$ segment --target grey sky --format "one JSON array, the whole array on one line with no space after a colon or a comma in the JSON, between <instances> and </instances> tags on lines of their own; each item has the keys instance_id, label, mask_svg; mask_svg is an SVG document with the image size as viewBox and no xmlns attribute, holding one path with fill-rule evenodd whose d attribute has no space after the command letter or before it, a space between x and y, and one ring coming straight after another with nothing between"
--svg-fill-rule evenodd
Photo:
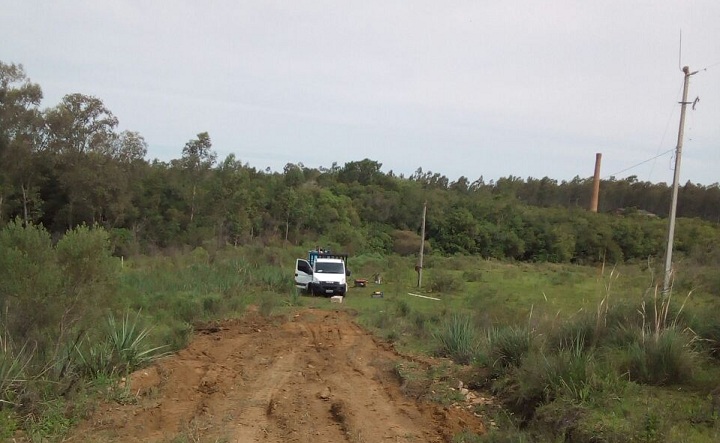
<instances>
[{"instance_id":1,"label":"grey sky","mask_svg":"<svg viewBox=\"0 0 720 443\"><path fill-rule=\"evenodd\" d=\"M720 181L720 0L586 1L306 1L194 1L0 0L0 61L24 64L28 76L43 87L45 108L56 105L65 94L78 92L99 97L120 120L120 129L138 130L149 144L149 157L166 160L180 157L183 145L199 132L208 131L220 158L232 153L252 166L279 170L289 162L315 167L368 158L382 162L384 171L409 174L419 167L446 175L453 180L464 174L472 181L482 175L487 180L510 175L567 179L592 176L595 152L603 152L603 176L614 174L676 146L682 83L678 62L679 31L683 31L682 62L694 70L706 68L691 78L690 98L701 97L696 109L688 112L681 180L710 184ZM672 180L672 154L667 154L616 176L668 183Z\"/></svg>"}]
</instances>

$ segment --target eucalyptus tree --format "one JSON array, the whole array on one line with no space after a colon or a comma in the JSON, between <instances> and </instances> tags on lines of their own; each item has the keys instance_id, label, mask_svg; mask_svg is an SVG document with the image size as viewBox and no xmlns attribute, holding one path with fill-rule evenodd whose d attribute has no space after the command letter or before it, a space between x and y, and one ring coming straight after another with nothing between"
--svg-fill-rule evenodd
<instances>
[{"instance_id":1,"label":"eucalyptus tree","mask_svg":"<svg viewBox=\"0 0 720 443\"><path fill-rule=\"evenodd\" d=\"M186 143L182 151L182 156L180 163L187 176L189 191L190 210L189 219L191 224L193 222L197 211L197 206L198 194L204 193L201 185L208 176L215 162L217 157L214 151L212 151L212 143L208 132L197 133L197 138L191 140Z\"/></svg>"},{"instance_id":2,"label":"eucalyptus tree","mask_svg":"<svg viewBox=\"0 0 720 443\"><path fill-rule=\"evenodd\" d=\"M117 135L114 131L118 124L118 120L99 98L76 93L64 96L61 103L45 112L48 147L54 155L59 182L66 195L68 204L61 213L65 224L70 227L80 222L96 223L106 219L107 203L112 197L116 183L108 179L113 167L113 155L117 146Z\"/></svg>"},{"instance_id":3,"label":"eucalyptus tree","mask_svg":"<svg viewBox=\"0 0 720 443\"><path fill-rule=\"evenodd\" d=\"M6 221L9 214L6 208L14 206L10 200L15 195L19 195L21 211L12 211L22 213L23 220L26 225L39 216L40 207L37 169L34 163L37 159L36 154L42 147L42 116L38 108L43 96L40 86L28 79L22 65L6 64L0 61L0 222Z\"/></svg>"}]
</instances>

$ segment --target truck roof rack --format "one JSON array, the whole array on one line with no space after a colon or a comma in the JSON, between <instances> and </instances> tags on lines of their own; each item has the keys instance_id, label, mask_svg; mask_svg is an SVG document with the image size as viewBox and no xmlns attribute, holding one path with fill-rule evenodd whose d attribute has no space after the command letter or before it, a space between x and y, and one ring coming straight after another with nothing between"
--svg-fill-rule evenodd
<instances>
[{"instance_id":1,"label":"truck roof rack","mask_svg":"<svg viewBox=\"0 0 720 443\"><path fill-rule=\"evenodd\" d=\"M347 267L348 254L344 253L336 253L313 251L309 251L309 261L311 266L314 266L315 262L318 258L331 258L340 259L344 261Z\"/></svg>"}]
</instances>

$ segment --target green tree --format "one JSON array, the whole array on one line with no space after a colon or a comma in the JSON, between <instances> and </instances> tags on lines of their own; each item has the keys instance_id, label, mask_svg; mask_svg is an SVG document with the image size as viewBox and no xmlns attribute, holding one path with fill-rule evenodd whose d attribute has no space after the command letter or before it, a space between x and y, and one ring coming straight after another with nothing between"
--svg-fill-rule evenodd
<instances>
[{"instance_id":1,"label":"green tree","mask_svg":"<svg viewBox=\"0 0 720 443\"><path fill-rule=\"evenodd\" d=\"M59 105L48 110L45 114L49 150L54 154L58 180L67 198L67 204L60 214L69 228L83 222L90 223L103 222L107 214L107 202L111 200L115 181L106 177L113 175L113 155L117 146L117 136L114 131L118 123L117 118L108 110L100 99L82 94L69 94L64 97Z\"/></svg>"},{"instance_id":2,"label":"green tree","mask_svg":"<svg viewBox=\"0 0 720 443\"><path fill-rule=\"evenodd\" d=\"M193 222L197 211L197 206L198 194L202 192L201 186L207 177L209 172L216 160L216 154L212 150L212 145L208 132L203 132L198 134L196 139L188 141L182 151L181 164L187 175L189 183L190 192L189 201L190 211L189 218L191 223Z\"/></svg>"},{"instance_id":3,"label":"green tree","mask_svg":"<svg viewBox=\"0 0 720 443\"><path fill-rule=\"evenodd\" d=\"M13 195L19 194L22 208L21 213L25 224L37 219L40 214L39 181L37 164L37 153L41 149L43 120L38 107L42 99L42 91L39 85L33 83L27 78L22 65L6 64L0 61L0 223L7 221L9 201Z\"/></svg>"}]
</instances>

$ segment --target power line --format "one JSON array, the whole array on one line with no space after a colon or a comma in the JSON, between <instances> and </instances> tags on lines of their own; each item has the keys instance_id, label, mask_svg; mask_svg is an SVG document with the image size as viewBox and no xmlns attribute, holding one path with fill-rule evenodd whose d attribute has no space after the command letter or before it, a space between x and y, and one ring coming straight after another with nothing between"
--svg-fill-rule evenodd
<instances>
[{"instance_id":1,"label":"power line","mask_svg":"<svg viewBox=\"0 0 720 443\"><path fill-rule=\"evenodd\" d=\"M635 168L663 156L676 150L674 149L676 148L672 148L657 155L651 158L645 160L639 163L624 169L608 175L602 178L605 179L615 176L622 173Z\"/></svg>"},{"instance_id":2,"label":"power line","mask_svg":"<svg viewBox=\"0 0 720 443\"><path fill-rule=\"evenodd\" d=\"M670 126L671 120L674 114L675 110L676 104L671 107L671 108L660 143L659 143L655 154L659 156L654 158L655 159L664 154L657 154L661 148L664 144L667 133ZM648 180L650 180L654 171L655 163L653 163L648 174ZM678 100L682 93L682 87L680 87L676 95L676 100Z\"/></svg>"},{"instance_id":3,"label":"power line","mask_svg":"<svg viewBox=\"0 0 720 443\"><path fill-rule=\"evenodd\" d=\"M700 71L707 71L707 70L716 66L720 65L720 61L713 63L709 65L704 68L697 70Z\"/></svg>"}]
</instances>

